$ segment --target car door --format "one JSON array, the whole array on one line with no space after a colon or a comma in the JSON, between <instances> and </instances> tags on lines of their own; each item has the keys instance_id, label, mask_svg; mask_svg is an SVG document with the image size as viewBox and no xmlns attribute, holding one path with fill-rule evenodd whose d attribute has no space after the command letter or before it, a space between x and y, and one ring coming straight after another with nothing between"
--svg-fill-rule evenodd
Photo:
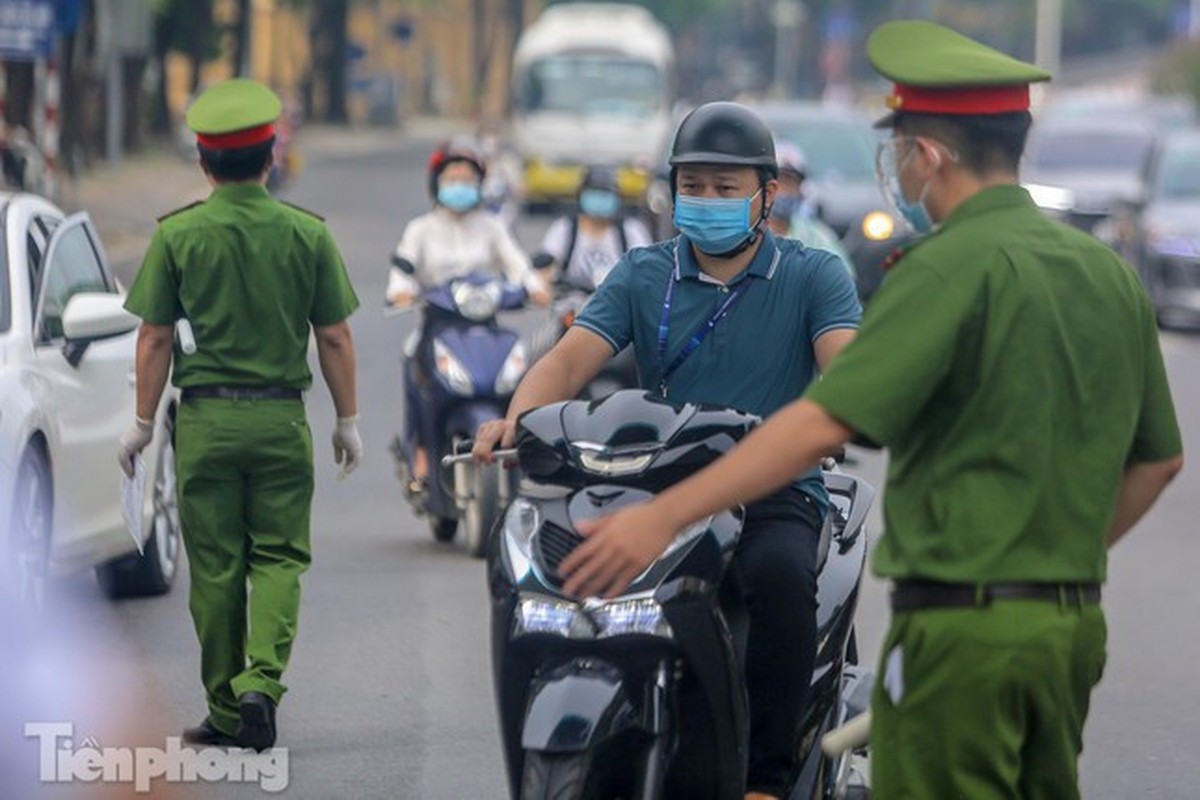
<instances>
[{"instance_id":1,"label":"car door","mask_svg":"<svg viewBox=\"0 0 1200 800\"><path fill-rule=\"evenodd\" d=\"M50 416L57 433L55 504L54 560L69 561L98 550L109 555L125 533L121 514L119 473L116 463L117 440L133 419L135 407L134 370L136 332L91 342L81 358L73 367L64 351L62 313L71 297L80 292L119 293L118 285L105 264L97 235L86 214L76 214L61 221L52 231L41 262L34 318L35 363L49 385Z\"/></svg>"}]
</instances>

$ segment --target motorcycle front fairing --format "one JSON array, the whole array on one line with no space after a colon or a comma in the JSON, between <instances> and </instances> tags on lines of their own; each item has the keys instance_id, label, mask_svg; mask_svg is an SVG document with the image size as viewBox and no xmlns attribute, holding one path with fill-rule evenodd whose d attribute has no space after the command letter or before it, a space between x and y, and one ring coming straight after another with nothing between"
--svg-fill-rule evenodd
<instances>
[{"instance_id":1,"label":"motorcycle front fairing","mask_svg":"<svg viewBox=\"0 0 1200 800\"><path fill-rule=\"evenodd\" d=\"M506 759L513 793L518 793L524 749L555 751L592 748L627 731L643 732L649 742L662 733L665 719L680 715L676 728L702 756L667 777L673 788L693 786L688 796L732 796L739 792L745 777L747 712L734 643L716 600L742 524L742 511L722 513L689 528L620 597L607 601L566 597L557 571L562 559L583 539L575 530L575 523L652 497L643 486L668 485L684 464L713 459L729 448L758 421L750 415L696 406L674 406L639 391L626 391L594 403L575 402L544 407L522 416L519 451L526 478L504 521L489 572L493 602L493 661ZM666 685L675 679L673 663L680 657L688 666L686 678L702 701L671 709Z\"/></svg>"}]
</instances>

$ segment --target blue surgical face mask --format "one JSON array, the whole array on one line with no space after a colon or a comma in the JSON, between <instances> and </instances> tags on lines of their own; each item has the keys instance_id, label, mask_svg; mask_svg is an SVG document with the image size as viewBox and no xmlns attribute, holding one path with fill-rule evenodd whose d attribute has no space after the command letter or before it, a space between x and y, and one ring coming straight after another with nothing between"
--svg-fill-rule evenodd
<instances>
[{"instance_id":1,"label":"blue surgical face mask","mask_svg":"<svg viewBox=\"0 0 1200 800\"><path fill-rule=\"evenodd\" d=\"M677 194L675 199L674 220L675 226L703 253L716 256L732 251L752 236L757 226L751 223L751 204L759 192L744 198L706 198Z\"/></svg>"},{"instance_id":2,"label":"blue surgical face mask","mask_svg":"<svg viewBox=\"0 0 1200 800\"><path fill-rule=\"evenodd\" d=\"M481 197L479 186L472 183L455 181L441 184L438 189L437 198L439 203L453 211L462 212L469 210L479 204Z\"/></svg>"},{"instance_id":3,"label":"blue surgical face mask","mask_svg":"<svg viewBox=\"0 0 1200 800\"><path fill-rule=\"evenodd\" d=\"M800 211L802 198L800 194L785 195L780 193L777 193L771 208L771 216L780 219L789 220Z\"/></svg>"},{"instance_id":4,"label":"blue surgical face mask","mask_svg":"<svg viewBox=\"0 0 1200 800\"><path fill-rule=\"evenodd\" d=\"M620 210L620 199L619 195L611 191L600 189L585 189L580 194L579 203L582 213L589 216L608 219L614 218Z\"/></svg>"}]
</instances>

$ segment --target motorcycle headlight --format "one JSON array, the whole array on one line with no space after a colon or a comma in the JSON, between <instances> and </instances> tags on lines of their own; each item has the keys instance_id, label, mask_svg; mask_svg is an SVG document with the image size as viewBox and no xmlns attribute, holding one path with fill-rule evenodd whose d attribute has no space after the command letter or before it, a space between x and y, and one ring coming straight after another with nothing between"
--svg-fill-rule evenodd
<instances>
[{"instance_id":1,"label":"motorcycle headlight","mask_svg":"<svg viewBox=\"0 0 1200 800\"><path fill-rule=\"evenodd\" d=\"M595 637L596 629L591 619L586 615L578 604L570 601L526 595L521 597L515 611L513 635L534 634L550 634L572 639L590 639Z\"/></svg>"},{"instance_id":2,"label":"motorcycle headlight","mask_svg":"<svg viewBox=\"0 0 1200 800\"><path fill-rule=\"evenodd\" d=\"M648 598L603 603L587 609L597 629L596 638L606 638L625 635L647 635L673 639L673 632L663 613L662 607L656 600Z\"/></svg>"},{"instance_id":3,"label":"motorcycle headlight","mask_svg":"<svg viewBox=\"0 0 1200 800\"><path fill-rule=\"evenodd\" d=\"M872 211L863 218L862 225L862 233L869 241L883 241L889 239L895 231L895 221L891 214L883 211Z\"/></svg>"},{"instance_id":4,"label":"motorcycle headlight","mask_svg":"<svg viewBox=\"0 0 1200 800\"><path fill-rule=\"evenodd\" d=\"M527 572L532 558L532 539L542 523L542 515L538 506L521 497L516 497L506 511L503 529L506 539L512 546L509 550L510 557L519 557L524 563L514 565L514 571L521 575Z\"/></svg>"},{"instance_id":5,"label":"motorcycle headlight","mask_svg":"<svg viewBox=\"0 0 1200 800\"><path fill-rule=\"evenodd\" d=\"M575 448L582 466L586 471L603 476L624 476L639 473L651 463L657 454L657 450L646 452L614 452L603 446L586 443L576 443Z\"/></svg>"},{"instance_id":6,"label":"motorcycle headlight","mask_svg":"<svg viewBox=\"0 0 1200 800\"><path fill-rule=\"evenodd\" d=\"M475 393L474 384L471 376L459 359L439 340L435 339L433 345L435 363L437 371L448 383L452 391L462 396L469 396Z\"/></svg>"},{"instance_id":7,"label":"motorcycle headlight","mask_svg":"<svg viewBox=\"0 0 1200 800\"><path fill-rule=\"evenodd\" d=\"M455 284L452 288L452 294L456 307L463 316L474 321L480 322L488 320L495 316L502 298L502 289L496 281L483 284L474 284L463 281Z\"/></svg>"},{"instance_id":8,"label":"motorcycle headlight","mask_svg":"<svg viewBox=\"0 0 1200 800\"><path fill-rule=\"evenodd\" d=\"M525 344L518 341L510 351L496 379L494 388L496 394L502 396L512 394L515 390L526 370L528 365L527 350Z\"/></svg>"}]
</instances>

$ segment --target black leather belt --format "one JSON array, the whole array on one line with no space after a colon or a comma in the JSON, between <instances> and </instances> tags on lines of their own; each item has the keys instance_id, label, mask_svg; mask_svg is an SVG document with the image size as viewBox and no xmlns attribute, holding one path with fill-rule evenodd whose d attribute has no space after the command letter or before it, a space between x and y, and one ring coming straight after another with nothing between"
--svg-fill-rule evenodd
<instances>
[{"instance_id":1,"label":"black leather belt","mask_svg":"<svg viewBox=\"0 0 1200 800\"><path fill-rule=\"evenodd\" d=\"M1010 582L974 585L911 580L896 582L891 594L892 611L907 611L942 608L986 607L996 600L1036 600L1074 606L1100 603L1101 588L1099 583L1056 583Z\"/></svg>"},{"instance_id":2,"label":"black leather belt","mask_svg":"<svg viewBox=\"0 0 1200 800\"><path fill-rule=\"evenodd\" d=\"M208 398L237 400L266 399L301 400L303 395L300 389L282 387L243 386L199 386L182 388L182 396L184 400L196 398Z\"/></svg>"}]
</instances>

